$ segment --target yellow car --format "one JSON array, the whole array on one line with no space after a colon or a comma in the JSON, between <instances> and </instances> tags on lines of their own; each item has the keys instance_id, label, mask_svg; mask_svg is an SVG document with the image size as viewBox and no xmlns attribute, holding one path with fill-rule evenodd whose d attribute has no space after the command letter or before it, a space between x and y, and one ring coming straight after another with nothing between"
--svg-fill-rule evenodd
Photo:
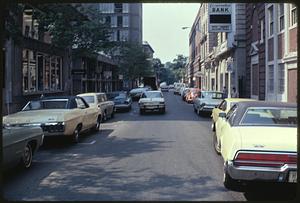
<instances>
[{"instance_id":1,"label":"yellow car","mask_svg":"<svg viewBox=\"0 0 300 203\"><path fill-rule=\"evenodd\" d=\"M221 154L224 161L224 177L223 182L225 187L232 190L239 190L240 187L252 181L261 181L285 183L297 183L297 104L288 103L257 101L237 102L227 113L223 112L219 113L219 117L223 122L219 129L217 121L216 125L216 136L219 139L214 139L214 145Z\"/></svg>"},{"instance_id":2,"label":"yellow car","mask_svg":"<svg viewBox=\"0 0 300 203\"><path fill-rule=\"evenodd\" d=\"M238 102L247 101L256 101L256 100L248 98L225 98L217 107L212 110L212 114L211 115L212 119L212 123L211 127L212 131L215 131L215 124L217 121L219 117L219 113L222 112L223 112L227 113L232 106Z\"/></svg>"},{"instance_id":3,"label":"yellow car","mask_svg":"<svg viewBox=\"0 0 300 203\"><path fill-rule=\"evenodd\" d=\"M98 111L94 108L89 107L89 106L83 98L76 96L57 96L53 97L46 97L36 100L29 101L23 109L19 112L2 117L4 126L40 126L43 130L45 136L67 136L71 138L76 144L79 138L79 134L83 131L91 129L98 131L100 128L100 122L101 117L98 116Z\"/></svg>"}]
</instances>

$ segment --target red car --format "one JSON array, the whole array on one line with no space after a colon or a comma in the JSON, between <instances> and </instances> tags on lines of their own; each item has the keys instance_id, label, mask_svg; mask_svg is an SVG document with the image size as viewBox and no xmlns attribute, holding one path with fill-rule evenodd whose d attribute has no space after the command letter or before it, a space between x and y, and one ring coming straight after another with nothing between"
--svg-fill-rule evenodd
<instances>
[{"instance_id":1,"label":"red car","mask_svg":"<svg viewBox=\"0 0 300 203\"><path fill-rule=\"evenodd\" d=\"M194 98L196 98L199 94L201 91L199 88L190 88L190 91L186 94L185 99L185 101L189 103L193 103Z\"/></svg>"}]
</instances>

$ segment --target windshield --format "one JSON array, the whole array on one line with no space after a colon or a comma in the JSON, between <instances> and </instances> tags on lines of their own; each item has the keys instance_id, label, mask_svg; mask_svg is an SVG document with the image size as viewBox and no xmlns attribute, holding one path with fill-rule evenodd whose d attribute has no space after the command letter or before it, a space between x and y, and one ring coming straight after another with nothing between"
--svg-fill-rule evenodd
<instances>
[{"instance_id":1,"label":"windshield","mask_svg":"<svg viewBox=\"0 0 300 203\"><path fill-rule=\"evenodd\" d=\"M24 107L23 111L33 110L50 109L66 109L67 107L68 100L67 99L65 100L45 100L35 101L31 101Z\"/></svg>"},{"instance_id":2,"label":"windshield","mask_svg":"<svg viewBox=\"0 0 300 203\"><path fill-rule=\"evenodd\" d=\"M223 94L218 92L201 92L201 98L205 98L218 99L222 99L223 98Z\"/></svg>"},{"instance_id":3,"label":"windshield","mask_svg":"<svg viewBox=\"0 0 300 203\"><path fill-rule=\"evenodd\" d=\"M269 108L267 107L265 108L252 107L247 110L241 122L241 124L250 125L279 125L296 126L297 124L297 109L295 108Z\"/></svg>"},{"instance_id":4,"label":"windshield","mask_svg":"<svg viewBox=\"0 0 300 203\"><path fill-rule=\"evenodd\" d=\"M143 98L162 98L162 96L160 92L146 92L143 94Z\"/></svg>"},{"instance_id":5,"label":"windshield","mask_svg":"<svg viewBox=\"0 0 300 203\"><path fill-rule=\"evenodd\" d=\"M91 104L95 102L94 97L95 96L81 96L87 103Z\"/></svg>"}]
</instances>

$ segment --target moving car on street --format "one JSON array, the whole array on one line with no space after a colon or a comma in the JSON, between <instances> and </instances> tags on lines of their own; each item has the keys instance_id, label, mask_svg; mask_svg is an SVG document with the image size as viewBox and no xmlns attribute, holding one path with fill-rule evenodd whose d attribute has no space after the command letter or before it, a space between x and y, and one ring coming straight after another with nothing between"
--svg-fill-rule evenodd
<instances>
[{"instance_id":1,"label":"moving car on street","mask_svg":"<svg viewBox=\"0 0 300 203\"><path fill-rule=\"evenodd\" d=\"M249 101L256 101L256 100L248 98L225 98L221 103L212 110L212 115L211 113L212 121L212 131L215 131L215 124L217 121L219 117L219 113L222 112L228 113L228 112L232 106L238 102Z\"/></svg>"},{"instance_id":2,"label":"moving car on street","mask_svg":"<svg viewBox=\"0 0 300 203\"><path fill-rule=\"evenodd\" d=\"M199 95L194 99L193 104L194 112L195 112L199 115L200 115L204 112L211 113L214 108L222 102L223 94L222 92L214 91L201 91Z\"/></svg>"},{"instance_id":3,"label":"moving car on street","mask_svg":"<svg viewBox=\"0 0 300 203\"><path fill-rule=\"evenodd\" d=\"M26 169L31 167L33 156L39 148L43 143L44 135L43 130L38 126L22 126L22 124L18 126L13 126L13 127L8 124L4 124L2 128L2 141L3 157L2 162L5 169L8 169L18 164L22 167Z\"/></svg>"},{"instance_id":4,"label":"moving car on street","mask_svg":"<svg viewBox=\"0 0 300 203\"><path fill-rule=\"evenodd\" d=\"M118 111L125 110L130 111L131 109L132 104L132 100L130 96L125 92L126 93L121 93L117 96L114 98L115 110Z\"/></svg>"},{"instance_id":5,"label":"moving car on street","mask_svg":"<svg viewBox=\"0 0 300 203\"><path fill-rule=\"evenodd\" d=\"M253 181L264 181L278 183L297 183L297 105L289 103L257 101L246 101L237 103L230 109L228 113L220 112L218 120L216 123L216 132L213 140L216 151L222 155L224 162L224 177L223 182L225 187L232 190L240 190L243 185Z\"/></svg>"},{"instance_id":6,"label":"moving car on street","mask_svg":"<svg viewBox=\"0 0 300 203\"><path fill-rule=\"evenodd\" d=\"M98 114L101 114L101 121L103 122L107 120L109 118L113 118L115 110L114 103L113 101L109 101L105 93L98 93L93 92L89 93L85 93L76 95L79 96L83 98L91 107L99 109L98 110Z\"/></svg>"},{"instance_id":7,"label":"moving car on street","mask_svg":"<svg viewBox=\"0 0 300 203\"><path fill-rule=\"evenodd\" d=\"M159 112L164 113L165 113L165 102L161 91L147 91L143 93L140 100L139 99L140 114L144 114L147 110L154 111L158 110Z\"/></svg>"},{"instance_id":8,"label":"moving car on street","mask_svg":"<svg viewBox=\"0 0 300 203\"><path fill-rule=\"evenodd\" d=\"M45 136L66 136L70 138L77 143L78 141L80 132L91 129L98 131L100 127L99 112L94 108L90 108L89 106L83 98L76 96L58 96L54 97L46 97L36 100L29 101L22 110L22 111L12 114L3 117L3 122L5 125L16 126L38 126L42 127Z\"/></svg>"},{"instance_id":9,"label":"moving car on street","mask_svg":"<svg viewBox=\"0 0 300 203\"><path fill-rule=\"evenodd\" d=\"M147 91L150 89L147 87L142 87L138 88L132 89L129 93L130 98L131 97L133 101L138 101L140 98L143 92Z\"/></svg>"}]
</instances>

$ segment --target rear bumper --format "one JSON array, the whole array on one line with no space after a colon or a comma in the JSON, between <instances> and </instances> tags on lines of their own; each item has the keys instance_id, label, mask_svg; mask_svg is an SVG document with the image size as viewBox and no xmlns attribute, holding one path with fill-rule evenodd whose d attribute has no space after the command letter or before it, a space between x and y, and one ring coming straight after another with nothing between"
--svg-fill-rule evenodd
<instances>
[{"instance_id":1,"label":"rear bumper","mask_svg":"<svg viewBox=\"0 0 300 203\"><path fill-rule=\"evenodd\" d=\"M143 110L158 110L166 108L165 107L165 105L140 105L140 109Z\"/></svg>"},{"instance_id":2,"label":"rear bumper","mask_svg":"<svg viewBox=\"0 0 300 203\"><path fill-rule=\"evenodd\" d=\"M283 166L280 168L262 167L238 166L234 166L233 162L229 160L224 166L224 168L225 172L229 174L232 179L243 181L257 181L278 182L286 182L295 183L295 178L291 177L296 173L297 173L297 165L293 164L287 164Z\"/></svg>"},{"instance_id":3,"label":"rear bumper","mask_svg":"<svg viewBox=\"0 0 300 203\"><path fill-rule=\"evenodd\" d=\"M130 107L129 103L128 105L124 104L120 104L122 105L115 105L115 107L116 111L125 109L129 109Z\"/></svg>"}]
</instances>

